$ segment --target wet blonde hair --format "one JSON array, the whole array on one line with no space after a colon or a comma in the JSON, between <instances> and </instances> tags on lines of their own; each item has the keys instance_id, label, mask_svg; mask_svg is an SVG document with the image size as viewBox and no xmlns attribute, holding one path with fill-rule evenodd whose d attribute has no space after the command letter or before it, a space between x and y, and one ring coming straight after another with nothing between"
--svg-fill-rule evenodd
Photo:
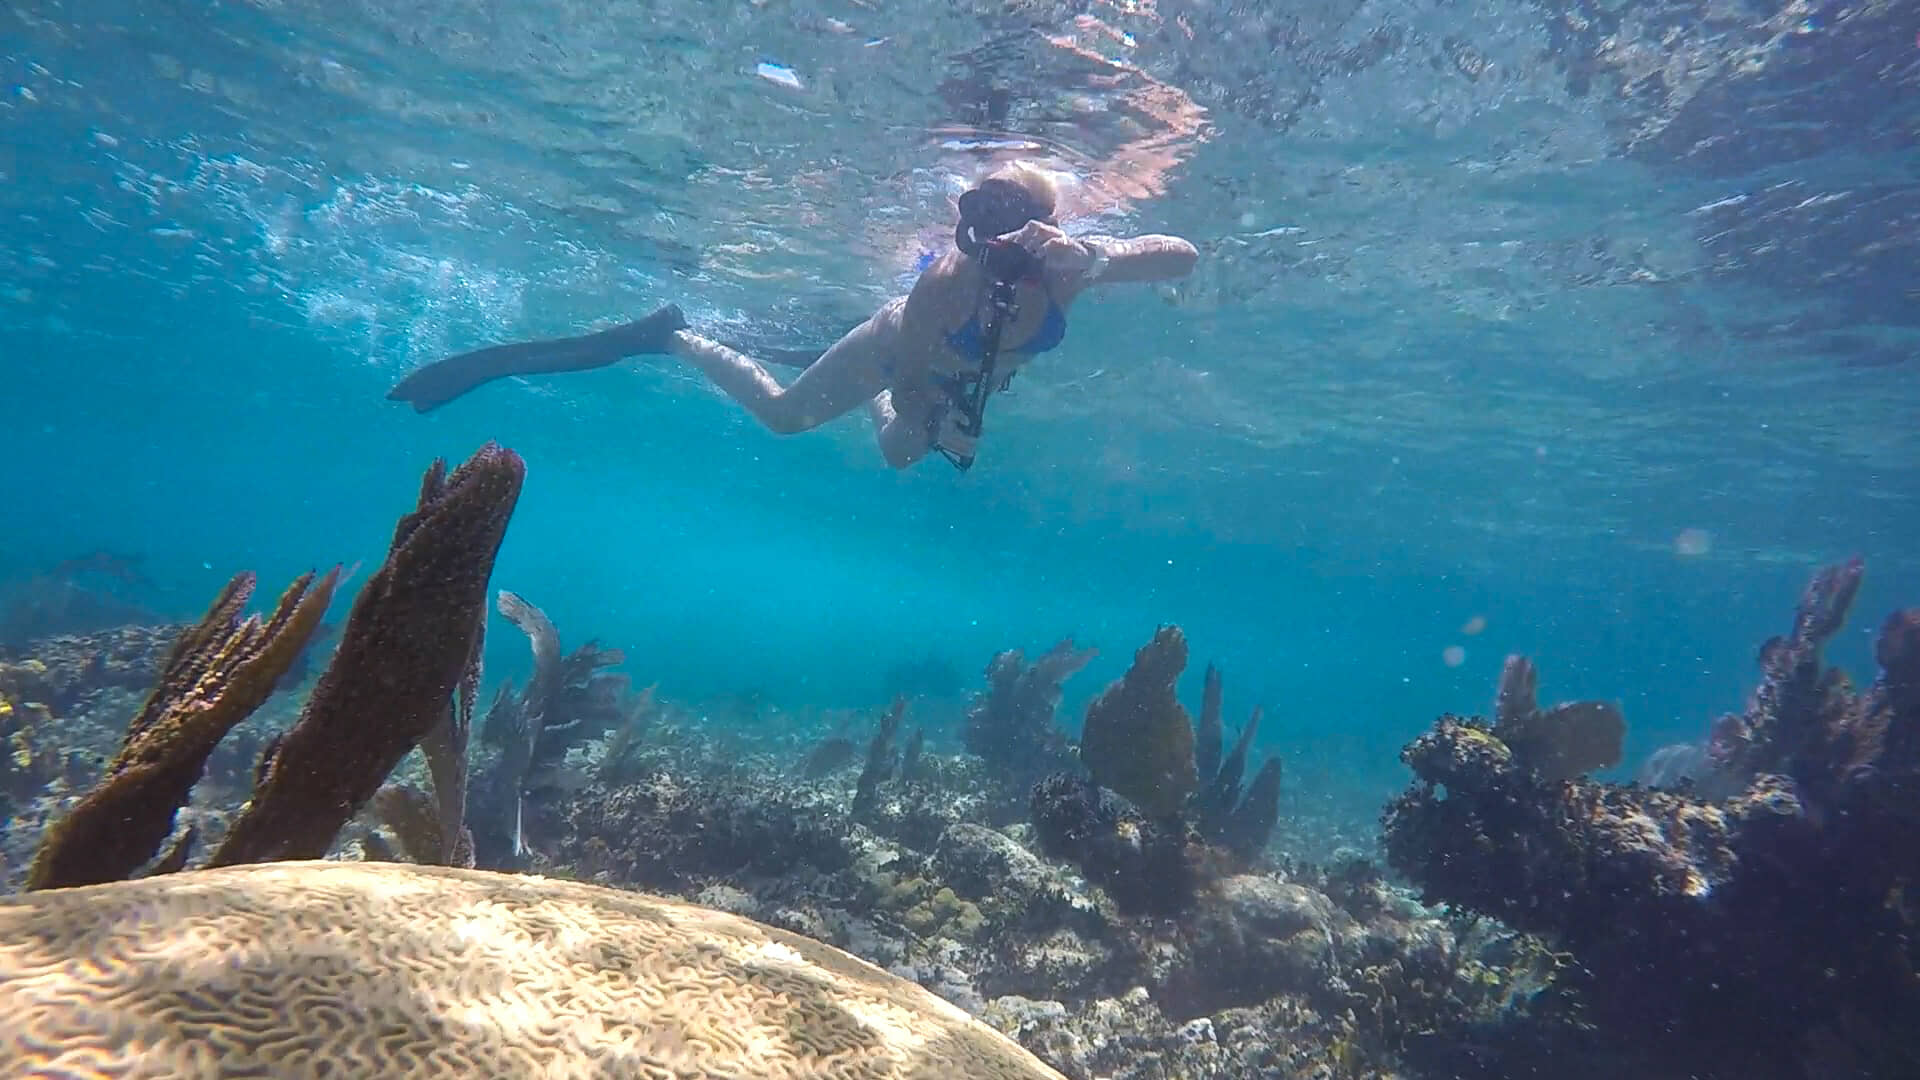
<instances>
[{"instance_id":1,"label":"wet blonde hair","mask_svg":"<svg viewBox=\"0 0 1920 1080\"><path fill-rule=\"evenodd\" d=\"M997 179L1010 182L1020 187L1032 197L1039 206L1044 207L1046 218L1056 218L1059 195L1059 188L1050 173L1028 161L1011 161L998 166L982 179Z\"/></svg>"}]
</instances>

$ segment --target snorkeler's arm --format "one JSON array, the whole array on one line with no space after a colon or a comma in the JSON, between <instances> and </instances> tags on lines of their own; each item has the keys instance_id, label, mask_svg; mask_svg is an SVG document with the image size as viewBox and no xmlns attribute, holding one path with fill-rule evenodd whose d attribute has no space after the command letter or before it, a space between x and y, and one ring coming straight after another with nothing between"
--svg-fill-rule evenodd
<instances>
[{"instance_id":1,"label":"snorkeler's arm","mask_svg":"<svg viewBox=\"0 0 1920 1080\"><path fill-rule=\"evenodd\" d=\"M1085 281L1085 285L1149 282L1185 277L1194 269L1198 258L1197 249L1187 240L1171 235L1151 234L1127 239L1099 236L1084 237L1082 241L1094 255L1095 263ZM1098 259L1104 253L1105 265L1100 265Z\"/></svg>"}]
</instances>

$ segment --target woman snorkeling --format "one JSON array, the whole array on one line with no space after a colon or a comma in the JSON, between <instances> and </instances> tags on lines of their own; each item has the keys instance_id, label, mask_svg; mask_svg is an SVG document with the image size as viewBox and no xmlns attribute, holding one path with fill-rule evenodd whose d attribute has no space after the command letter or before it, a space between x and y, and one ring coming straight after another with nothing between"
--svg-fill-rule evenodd
<instances>
[{"instance_id":1,"label":"woman snorkeling","mask_svg":"<svg viewBox=\"0 0 1920 1080\"><path fill-rule=\"evenodd\" d=\"M1001 167L960 197L954 248L925 266L908 295L891 300L823 353L778 353L776 361L805 367L796 379L783 387L756 359L690 331L677 305L669 305L636 322L580 337L495 346L439 360L409 375L387 395L425 413L496 377L594 369L633 355L670 354L689 362L775 433L808 431L864 404L869 408L883 456L895 468L906 468L937 448L963 469L971 464L987 400L1031 357L1057 347L1066 335L1066 310L1081 292L1094 285L1173 279L1189 274L1198 259L1194 245L1175 236L1151 235L1125 240L1104 237L1070 238L1054 222L1057 188L1048 174L1024 162Z\"/></svg>"}]
</instances>

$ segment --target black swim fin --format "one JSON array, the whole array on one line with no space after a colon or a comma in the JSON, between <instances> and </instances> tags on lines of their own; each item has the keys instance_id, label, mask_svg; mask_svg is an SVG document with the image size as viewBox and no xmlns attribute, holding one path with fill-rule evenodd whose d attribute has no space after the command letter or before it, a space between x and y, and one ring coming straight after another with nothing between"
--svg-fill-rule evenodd
<instances>
[{"instance_id":1,"label":"black swim fin","mask_svg":"<svg viewBox=\"0 0 1920 1080\"><path fill-rule=\"evenodd\" d=\"M387 399L408 402L420 413L431 411L490 381L507 376L580 371L607 366L629 356L667 352L674 332L688 327L679 307L670 304L637 321L589 335L493 346L441 359L412 372L389 392Z\"/></svg>"}]
</instances>

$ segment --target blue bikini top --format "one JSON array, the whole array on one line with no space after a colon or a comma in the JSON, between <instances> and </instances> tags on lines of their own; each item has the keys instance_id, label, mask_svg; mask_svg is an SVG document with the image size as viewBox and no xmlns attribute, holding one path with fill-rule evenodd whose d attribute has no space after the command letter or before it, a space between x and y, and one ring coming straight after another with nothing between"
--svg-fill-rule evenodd
<instances>
[{"instance_id":1,"label":"blue bikini top","mask_svg":"<svg viewBox=\"0 0 1920 1080\"><path fill-rule=\"evenodd\" d=\"M1047 313L1042 323L1028 340L1019 349L1003 348L1003 352L1014 352L1033 355L1052 350L1063 342L1067 329L1067 322L1063 308L1049 296ZM967 322L946 337L947 343L962 356L976 358L983 357L985 345L983 329L977 310Z\"/></svg>"}]
</instances>

